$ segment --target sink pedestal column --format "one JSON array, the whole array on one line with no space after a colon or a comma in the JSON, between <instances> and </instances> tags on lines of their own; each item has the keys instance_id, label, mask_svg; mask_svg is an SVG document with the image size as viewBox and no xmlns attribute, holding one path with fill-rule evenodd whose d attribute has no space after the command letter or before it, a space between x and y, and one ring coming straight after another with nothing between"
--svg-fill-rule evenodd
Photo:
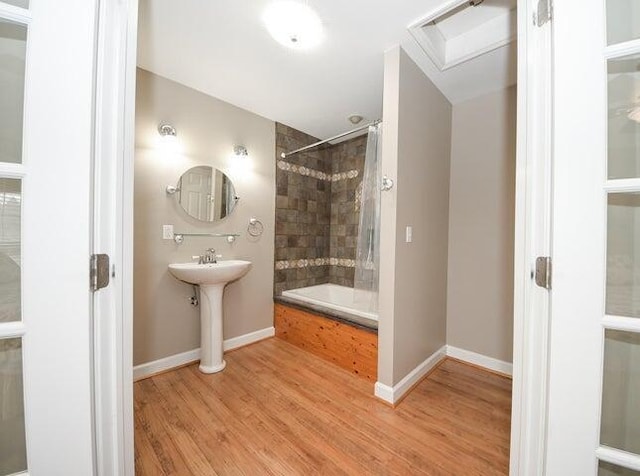
<instances>
[{"instance_id":1,"label":"sink pedestal column","mask_svg":"<svg viewBox=\"0 0 640 476\"><path fill-rule=\"evenodd\" d=\"M225 368L226 363L223 359L223 337L222 302L223 292L225 284L216 284L214 285L200 285L201 348L201 357L199 370L204 373L217 373Z\"/></svg>"}]
</instances>

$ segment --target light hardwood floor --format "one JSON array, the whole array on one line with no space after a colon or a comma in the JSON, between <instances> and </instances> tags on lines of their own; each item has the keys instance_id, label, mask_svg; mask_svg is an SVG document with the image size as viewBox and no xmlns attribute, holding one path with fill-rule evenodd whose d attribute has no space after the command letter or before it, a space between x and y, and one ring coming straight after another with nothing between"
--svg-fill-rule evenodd
<instances>
[{"instance_id":1,"label":"light hardwood floor","mask_svg":"<svg viewBox=\"0 0 640 476\"><path fill-rule=\"evenodd\" d=\"M226 354L227 368L220 374L204 375L193 365L135 383L135 418L136 474L141 475L269 475L345 475L487 475L508 473L511 380L452 360L447 360L413 390L396 409L391 408L372 397L372 383L277 338L273 338Z\"/></svg>"}]
</instances>

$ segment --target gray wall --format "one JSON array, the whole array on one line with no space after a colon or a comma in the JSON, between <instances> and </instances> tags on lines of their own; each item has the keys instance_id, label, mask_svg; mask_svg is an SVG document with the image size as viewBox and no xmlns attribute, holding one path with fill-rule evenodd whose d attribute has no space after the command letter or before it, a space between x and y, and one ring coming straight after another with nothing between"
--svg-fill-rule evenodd
<instances>
[{"instance_id":1,"label":"gray wall","mask_svg":"<svg viewBox=\"0 0 640 476\"><path fill-rule=\"evenodd\" d=\"M192 294L191 287L174 279L167 271L168 263L191 261L192 256L201 254L207 247L215 247L225 258L247 259L253 262L253 269L243 279L227 286L224 299L224 338L227 339L273 326L274 217L275 213L275 124L271 121L146 71L138 70L136 112L134 285L134 366L200 347L199 310L189 304L188 299ZM175 184L182 172L195 165L212 165L226 172L235 184L240 200L232 215L215 225L205 224L189 218L163 190L169 184ZM240 232L242 236L232 245L222 239L186 237L182 246L162 239L162 224L174 224L176 231ZM160 146L156 129L160 121L168 121L177 128L180 151L170 152ZM234 166L232 151L234 145L245 145L249 152L249 169L241 170ZM264 233L260 239L250 239L246 232L248 220L254 215L264 223Z\"/></svg>"},{"instance_id":2,"label":"gray wall","mask_svg":"<svg viewBox=\"0 0 640 476\"><path fill-rule=\"evenodd\" d=\"M383 115L384 129L382 172L397 181L393 191L382 193L379 355L379 382L389 386L395 385L412 370L445 344L446 336L448 217L449 209L449 170L451 139L451 105L401 48L397 47L385 53ZM405 228L410 224L413 228L413 243L405 243Z\"/></svg>"},{"instance_id":3,"label":"gray wall","mask_svg":"<svg viewBox=\"0 0 640 476\"><path fill-rule=\"evenodd\" d=\"M451 160L451 183L449 223L448 304L447 323L447 344L508 362L512 362L513 330L513 278L516 130L516 87L483 96L454 106Z\"/></svg>"}]
</instances>

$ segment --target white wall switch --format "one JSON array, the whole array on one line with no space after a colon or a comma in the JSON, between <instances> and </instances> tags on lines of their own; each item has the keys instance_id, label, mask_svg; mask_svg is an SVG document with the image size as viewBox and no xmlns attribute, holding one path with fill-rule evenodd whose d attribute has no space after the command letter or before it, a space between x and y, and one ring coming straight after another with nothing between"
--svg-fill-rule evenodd
<instances>
[{"instance_id":1,"label":"white wall switch","mask_svg":"<svg viewBox=\"0 0 640 476\"><path fill-rule=\"evenodd\" d=\"M162 235L164 240L173 240L174 238L174 229L173 225L163 225L163 233Z\"/></svg>"},{"instance_id":2,"label":"white wall switch","mask_svg":"<svg viewBox=\"0 0 640 476\"><path fill-rule=\"evenodd\" d=\"M406 235L405 239L406 243L411 243L412 241L412 226L407 226L406 229Z\"/></svg>"}]
</instances>

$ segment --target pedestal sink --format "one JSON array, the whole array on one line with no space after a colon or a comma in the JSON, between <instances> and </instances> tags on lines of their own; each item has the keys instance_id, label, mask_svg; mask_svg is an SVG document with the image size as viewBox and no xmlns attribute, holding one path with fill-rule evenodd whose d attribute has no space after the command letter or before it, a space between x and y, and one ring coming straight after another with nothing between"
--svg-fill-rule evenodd
<instances>
[{"instance_id":1,"label":"pedestal sink","mask_svg":"<svg viewBox=\"0 0 640 476\"><path fill-rule=\"evenodd\" d=\"M223 370L226 364L223 358L223 334L222 307L223 290L227 283L240 278L248 272L251 266L251 262L238 260L227 260L214 263L201 264L189 263L178 263L169 265L169 270L172 275L180 280L200 287L201 350L200 371L204 373L214 373Z\"/></svg>"}]
</instances>

